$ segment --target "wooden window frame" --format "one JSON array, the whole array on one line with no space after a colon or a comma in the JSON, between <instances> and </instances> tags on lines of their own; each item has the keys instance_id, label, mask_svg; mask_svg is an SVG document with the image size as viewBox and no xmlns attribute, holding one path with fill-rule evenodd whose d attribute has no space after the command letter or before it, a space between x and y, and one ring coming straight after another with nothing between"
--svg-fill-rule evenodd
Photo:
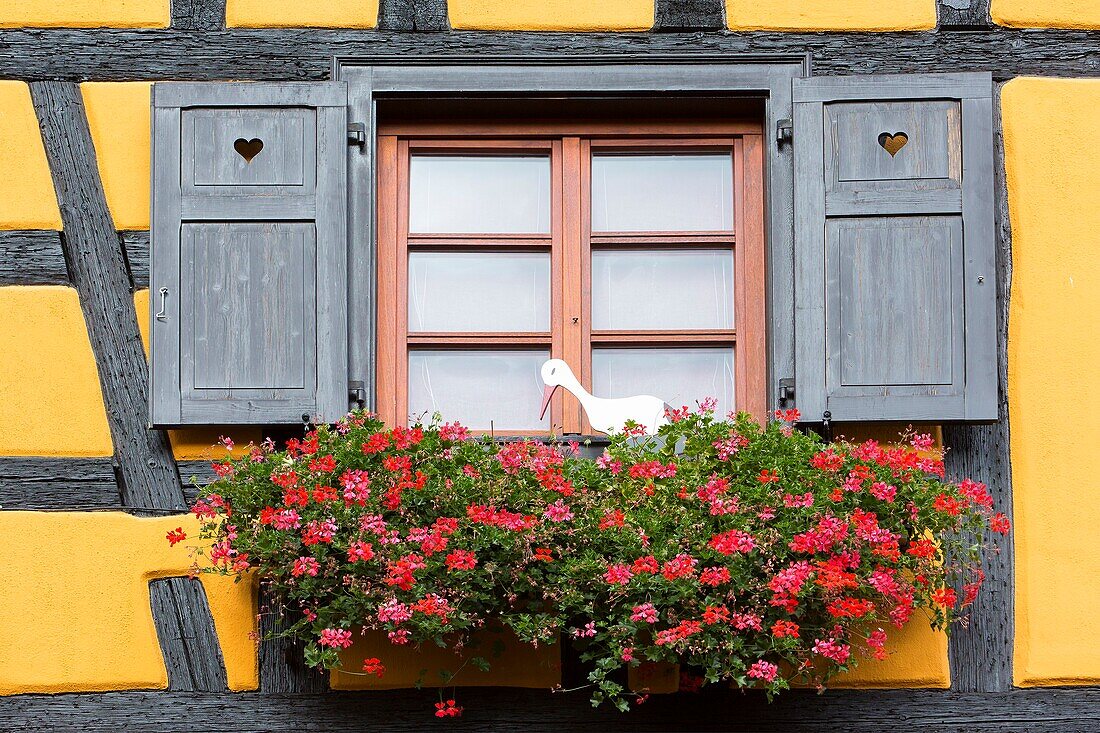
<instances>
[{"instance_id":1,"label":"wooden window frame","mask_svg":"<svg viewBox=\"0 0 1100 733\"><path fill-rule=\"evenodd\" d=\"M576 368L582 384L592 389L592 347L719 346L735 350L735 406L764 420L767 407L766 295L763 198L764 172L762 120L734 120L718 122L590 122L580 121L477 123L393 122L377 126L377 281L376 409L387 424L404 424L408 414L408 353L414 348L544 347ZM593 331L591 323L591 259L593 250L625 245L632 250L679 248L731 249L734 255L734 297L735 329L715 330ZM491 332L409 333L407 321L407 269L409 252L414 251L544 251L551 255L551 300L550 331L541 333ZM409 164L412 154L425 151L455 153L549 153L551 164L551 225L549 235L415 234L408 233ZM679 150L683 152L728 151L732 159L734 229L730 232L592 232L591 225L590 167L593 151L639 152ZM552 432L587 435L593 433L578 402L559 391L551 404L550 420ZM506 433L544 435L546 431L512 431L503 426Z\"/></svg>"},{"instance_id":2,"label":"wooden window frame","mask_svg":"<svg viewBox=\"0 0 1100 733\"><path fill-rule=\"evenodd\" d=\"M792 80L811 75L811 57L808 53L718 54L692 50L679 53L621 53L598 50L585 54L540 54L529 56L486 53L470 55L427 52L411 57L406 53L336 55L332 61L332 79L347 83L349 108L348 184L349 196L348 256L349 389L353 403L377 409L386 391L376 383L376 344L385 337L375 322L380 288L375 279L379 225L376 221L375 185L378 179L377 136L384 104L411 99L431 104L451 100L567 100L602 99L659 100L678 106L700 96L725 100L755 100L763 106L763 134L767 332L766 411L792 406L795 397L794 224L794 161L789 122L793 114Z\"/></svg>"}]
</instances>

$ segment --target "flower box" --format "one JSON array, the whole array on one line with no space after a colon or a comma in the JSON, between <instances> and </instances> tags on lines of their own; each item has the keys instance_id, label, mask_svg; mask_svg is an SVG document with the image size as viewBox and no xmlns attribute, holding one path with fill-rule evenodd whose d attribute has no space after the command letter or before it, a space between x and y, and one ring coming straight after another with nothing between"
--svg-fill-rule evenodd
<instances>
[{"instance_id":1,"label":"flower box","mask_svg":"<svg viewBox=\"0 0 1100 733\"><path fill-rule=\"evenodd\" d=\"M509 664L499 655L468 652L490 624L504 628L517 640L544 648L563 638L590 667L586 689L595 704L608 701L625 710L633 697L621 677L635 690L666 691L677 688L676 662L698 669L707 682L765 689L769 696L795 685L820 685L858 663L860 653L883 656L889 628L900 627L920 609L944 629L978 593L981 553L988 530L1008 532L1007 518L991 513L992 500L981 483L944 481L942 461L928 454L929 436L907 436L907 445L828 443L794 428L792 410L762 428L745 414L718 420L705 405L697 412L676 409L654 439L628 427L596 460L581 457L580 445L530 440L500 444L474 437L455 423L389 429L368 413L356 413L276 449L270 442L214 464L220 478L204 490L193 511L204 520L210 572L237 573L254 569L291 607L286 633L306 640L306 662L336 670L334 680L371 674L370 685L406 685L430 665L408 654L413 646L464 647L462 657L441 651L460 675L439 684L478 684L465 670ZM440 713L453 716L459 708L449 703Z\"/></svg>"}]
</instances>

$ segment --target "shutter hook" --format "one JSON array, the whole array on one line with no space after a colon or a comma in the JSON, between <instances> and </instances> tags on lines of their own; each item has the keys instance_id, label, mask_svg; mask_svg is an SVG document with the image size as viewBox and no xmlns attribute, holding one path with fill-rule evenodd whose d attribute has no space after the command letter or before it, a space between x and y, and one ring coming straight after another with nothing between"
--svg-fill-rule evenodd
<instances>
[{"instance_id":1,"label":"shutter hook","mask_svg":"<svg viewBox=\"0 0 1100 733\"><path fill-rule=\"evenodd\" d=\"M167 315L165 310L166 306L166 300L169 290L167 287L162 287L158 290L160 298L160 308L158 312L154 314L154 318L158 321L167 321Z\"/></svg>"},{"instance_id":2,"label":"shutter hook","mask_svg":"<svg viewBox=\"0 0 1100 733\"><path fill-rule=\"evenodd\" d=\"M822 415L823 421L822 427L823 437L828 443L833 443L833 432L831 424L831 411L825 410Z\"/></svg>"}]
</instances>

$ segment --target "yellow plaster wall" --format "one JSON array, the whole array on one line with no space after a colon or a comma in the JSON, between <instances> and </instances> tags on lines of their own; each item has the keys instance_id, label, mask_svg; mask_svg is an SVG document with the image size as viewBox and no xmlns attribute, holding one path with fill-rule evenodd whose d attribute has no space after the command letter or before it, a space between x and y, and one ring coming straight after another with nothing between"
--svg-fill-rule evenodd
<instances>
[{"instance_id":1,"label":"yellow plaster wall","mask_svg":"<svg viewBox=\"0 0 1100 733\"><path fill-rule=\"evenodd\" d=\"M192 536L197 534L198 522L188 515L142 518L114 512L0 512L0 613L0 694L39 693L166 688L168 680L150 608L148 581L155 578L186 575L191 563L186 542L170 548L164 534L180 525ZM207 593L226 666L228 683L232 690L256 689L258 682L256 643L250 636L256 631L256 606L252 583L234 584L230 578L204 575L200 578Z\"/></svg>"},{"instance_id":2,"label":"yellow plaster wall","mask_svg":"<svg viewBox=\"0 0 1100 733\"><path fill-rule=\"evenodd\" d=\"M305 2L301 0L227 0L227 26L252 27L331 27L372 28L377 24L378 0L325 0L314 2Z\"/></svg>"},{"instance_id":3,"label":"yellow plaster wall","mask_svg":"<svg viewBox=\"0 0 1100 733\"><path fill-rule=\"evenodd\" d=\"M97 369L76 290L61 286L0 286L0 423L0 456L110 456L113 451Z\"/></svg>"},{"instance_id":4,"label":"yellow plaster wall","mask_svg":"<svg viewBox=\"0 0 1100 733\"><path fill-rule=\"evenodd\" d=\"M239 457L245 454L245 449L250 442L258 444L262 439L261 431L256 427L237 425L223 426L197 427L169 430L169 437L176 458L184 460L207 460L224 457L225 451L223 447L215 445L223 435L229 437L236 443L232 454ZM138 324L145 351L148 357L149 345L149 289L140 289L133 294Z\"/></svg>"},{"instance_id":5,"label":"yellow plaster wall","mask_svg":"<svg viewBox=\"0 0 1100 733\"><path fill-rule=\"evenodd\" d=\"M27 84L19 81L0 81L0 229L61 229L61 223L54 189L36 116ZM0 9L0 20L5 15L5 10Z\"/></svg>"},{"instance_id":6,"label":"yellow plaster wall","mask_svg":"<svg viewBox=\"0 0 1100 733\"><path fill-rule=\"evenodd\" d=\"M170 0L66 0L62 3L55 0L5 0L0 6L0 27L167 27L171 21Z\"/></svg>"},{"instance_id":7,"label":"yellow plaster wall","mask_svg":"<svg viewBox=\"0 0 1100 733\"><path fill-rule=\"evenodd\" d=\"M150 178L151 82L87 82L80 85L108 205L117 230L148 229L150 224Z\"/></svg>"},{"instance_id":8,"label":"yellow plaster wall","mask_svg":"<svg viewBox=\"0 0 1100 733\"><path fill-rule=\"evenodd\" d=\"M1100 210L1096 203L1100 150L1088 141L1100 139L1100 80L1065 80L1022 78L1008 82L1001 93L1013 244L1013 272L1009 324L1008 377L1016 557L1016 635L1014 669L1016 685L1098 684L1100 677L1100 555L1095 548L1100 521L1100 424L1094 419L1100 409L1100 254L1097 244Z\"/></svg>"},{"instance_id":9,"label":"yellow plaster wall","mask_svg":"<svg viewBox=\"0 0 1100 733\"><path fill-rule=\"evenodd\" d=\"M888 31L933 29L937 24L935 0L904 0L889 4L874 0L774 0L768 3L757 0L726 0L726 15L728 27L735 30L762 30L822 31L831 30Z\"/></svg>"},{"instance_id":10,"label":"yellow plaster wall","mask_svg":"<svg viewBox=\"0 0 1100 733\"><path fill-rule=\"evenodd\" d=\"M449 0L448 5L451 26L456 29L524 30L637 31L650 29L654 22L654 0L543 0L518 2L514 0Z\"/></svg>"},{"instance_id":11,"label":"yellow plaster wall","mask_svg":"<svg viewBox=\"0 0 1100 733\"><path fill-rule=\"evenodd\" d=\"M1011 27L1091 29L1100 28L1100 0L992 0L990 10L993 21L998 24Z\"/></svg>"}]
</instances>

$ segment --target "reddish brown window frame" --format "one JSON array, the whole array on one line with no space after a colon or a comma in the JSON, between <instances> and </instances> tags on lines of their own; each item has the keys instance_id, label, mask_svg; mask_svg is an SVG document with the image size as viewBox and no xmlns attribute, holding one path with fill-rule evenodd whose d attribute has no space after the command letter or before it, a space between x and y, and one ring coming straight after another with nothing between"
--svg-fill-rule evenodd
<instances>
[{"instance_id":1,"label":"reddish brown window frame","mask_svg":"<svg viewBox=\"0 0 1100 733\"><path fill-rule=\"evenodd\" d=\"M735 349L735 406L762 419L766 410L765 282L762 125L754 119L713 122L593 122L561 120L544 122L383 123L379 127L377 150L377 284L376 409L387 425L405 424L407 417L409 347L460 348L500 346L543 347L579 370L577 377L590 390L592 346L721 346ZM547 333L409 333L407 326L407 267L409 250L418 248L473 251L526 250L547 251L551 256L551 330ZM714 248L727 246L734 251L735 330L593 331L591 327L591 251L609 245L634 249L680 247ZM546 151L551 157L551 232L546 235L425 235L408 233L409 160L412 153L425 151L471 154ZM592 233L589 190L591 151L608 149L623 151L732 151L734 170L734 231L730 232L664 232ZM559 390L551 404L551 423L554 433L592 433L577 400Z\"/></svg>"}]
</instances>

